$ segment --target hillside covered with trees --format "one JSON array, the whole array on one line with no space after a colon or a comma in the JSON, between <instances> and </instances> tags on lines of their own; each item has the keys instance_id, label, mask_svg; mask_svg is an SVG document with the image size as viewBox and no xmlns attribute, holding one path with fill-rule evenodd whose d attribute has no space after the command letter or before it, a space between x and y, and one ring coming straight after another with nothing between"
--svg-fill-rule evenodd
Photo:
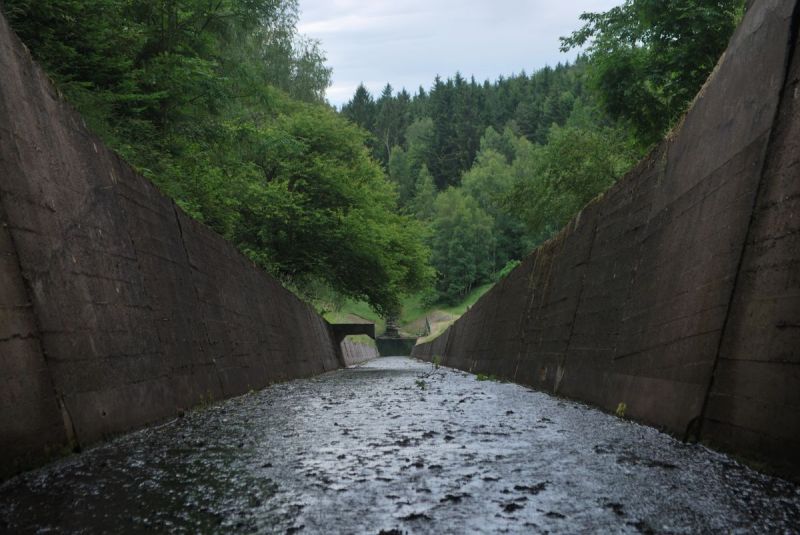
<instances>
[{"instance_id":1,"label":"hillside covered with trees","mask_svg":"<svg viewBox=\"0 0 800 535\"><path fill-rule=\"evenodd\" d=\"M382 314L396 311L402 294L423 290L431 280L428 249L421 239L425 229L413 217L396 212L395 192L382 170L365 149L366 133L334 112L323 100L331 75L319 43L297 35L298 5L297 0L7 0L3 6L12 26L65 95L109 145L177 201L183 209L224 236L248 256L309 300L329 291L367 302Z\"/></svg>"},{"instance_id":2,"label":"hillside covered with trees","mask_svg":"<svg viewBox=\"0 0 800 535\"><path fill-rule=\"evenodd\" d=\"M372 96L362 84L340 113L370 132L369 146L375 159L381 162L399 192L399 212L414 215L431 229L428 242L439 278L426 299L455 304L479 284L498 278L538 244L552 236L591 199L608 188L651 148L681 117L715 65L744 10L742 0L700 1L629 0L605 13L584 13L582 27L561 41L562 51L584 47L577 61L479 83L458 73L446 79L436 77L429 91L420 86L413 95L404 89L396 91L388 83L380 95Z\"/></svg>"},{"instance_id":3,"label":"hillside covered with trees","mask_svg":"<svg viewBox=\"0 0 800 535\"><path fill-rule=\"evenodd\" d=\"M625 173L680 118L716 63L743 11L743 0L628 0L607 12L583 14L583 26L561 40L562 50L582 50L575 62L480 82L456 73L410 93L387 84L381 95L371 95L362 85L338 112L323 98L332 78L321 43L297 34L298 0L6 0L3 6L11 24L68 99L107 142L193 216L211 227L295 291L316 302L364 301L382 316L398 315L404 298L417 294L425 304L457 304L474 290L506 273L535 246L550 237L586 203Z\"/></svg>"}]
</instances>

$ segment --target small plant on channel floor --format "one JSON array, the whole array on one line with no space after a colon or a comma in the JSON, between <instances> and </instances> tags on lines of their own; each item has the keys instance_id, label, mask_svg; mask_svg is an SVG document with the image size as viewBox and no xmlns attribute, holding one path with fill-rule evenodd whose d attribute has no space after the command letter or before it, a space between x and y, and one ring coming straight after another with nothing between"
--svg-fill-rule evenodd
<instances>
[{"instance_id":1,"label":"small plant on channel floor","mask_svg":"<svg viewBox=\"0 0 800 535\"><path fill-rule=\"evenodd\" d=\"M440 355L434 355L432 361L435 368L435 369L439 369L442 359Z\"/></svg>"},{"instance_id":2,"label":"small plant on channel floor","mask_svg":"<svg viewBox=\"0 0 800 535\"><path fill-rule=\"evenodd\" d=\"M427 385L425 381L421 379L419 379L415 381L416 386L420 388L421 390L425 390Z\"/></svg>"},{"instance_id":3,"label":"small plant on channel floor","mask_svg":"<svg viewBox=\"0 0 800 535\"><path fill-rule=\"evenodd\" d=\"M196 403L192 406L190 410L195 411L202 411L207 409L213 405L215 401L213 394L210 390L207 390L205 394L201 394L198 399Z\"/></svg>"},{"instance_id":4,"label":"small plant on channel floor","mask_svg":"<svg viewBox=\"0 0 800 535\"><path fill-rule=\"evenodd\" d=\"M501 382L499 378L496 375L492 374L486 374L480 373L476 375L476 380L479 381L488 381Z\"/></svg>"},{"instance_id":5,"label":"small plant on channel floor","mask_svg":"<svg viewBox=\"0 0 800 535\"><path fill-rule=\"evenodd\" d=\"M622 402L620 402L617 407L615 411L616 416L620 418L624 418L625 416L626 411L627 407L626 403Z\"/></svg>"}]
</instances>

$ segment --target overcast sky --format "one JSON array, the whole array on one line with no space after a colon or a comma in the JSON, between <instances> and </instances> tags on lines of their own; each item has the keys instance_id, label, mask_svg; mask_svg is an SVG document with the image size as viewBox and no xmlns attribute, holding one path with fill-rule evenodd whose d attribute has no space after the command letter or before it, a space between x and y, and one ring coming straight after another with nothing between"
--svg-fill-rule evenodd
<instances>
[{"instance_id":1,"label":"overcast sky","mask_svg":"<svg viewBox=\"0 0 800 535\"><path fill-rule=\"evenodd\" d=\"M447 78L459 70L466 79L473 75L479 82L522 71L528 72L574 58L575 53L565 54L559 52L559 38L580 27L579 14L585 11L605 11L623 0L300 0L301 14L299 32L320 40L333 70L333 84L327 92L328 101L338 106L350 99L357 85L362 81L376 97L388 81L397 90L404 87L412 93L421 85L428 90L437 74Z\"/></svg>"}]
</instances>

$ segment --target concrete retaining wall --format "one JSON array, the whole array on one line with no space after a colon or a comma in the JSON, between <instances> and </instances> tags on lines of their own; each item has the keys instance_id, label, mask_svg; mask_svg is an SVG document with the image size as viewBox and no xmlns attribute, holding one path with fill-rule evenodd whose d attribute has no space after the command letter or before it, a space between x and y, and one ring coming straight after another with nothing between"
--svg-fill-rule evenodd
<instances>
[{"instance_id":1,"label":"concrete retaining wall","mask_svg":"<svg viewBox=\"0 0 800 535\"><path fill-rule=\"evenodd\" d=\"M378 357L379 355L374 341L370 340L353 340L349 337L341 342L341 349L345 365L350 366L356 365Z\"/></svg>"},{"instance_id":2,"label":"concrete retaining wall","mask_svg":"<svg viewBox=\"0 0 800 535\"><path fill-rule=\"evenodd\" d=\"M446 365L505 378L615 411L624 402L627 415L681 436L698 436L714 445L738 452L794 477L800 476L800 196L800 128L796 1L762 0L753 3L716 70L680 126L639 165L602 196L588 205L557 237L540 247L436 340L415 347L414 356L427 359L439 354Z\"/></svg>"},{"instance_id":3,"label":"concrete retaining wall","mask_svg":"<svg viewBox=\"0 0 800 535\"><path fill-rule=\"evenodd\" d=\"M283 380L315 374L340 367L342 358L359 359L363 354L341 354L335 347L329 325L308 306L255 266L218 235L191 219L87 130L80 116L65 104L0 15L0 265L0 477L77 444L82 445L165 418L199 403L233 396Z\"/></svg>"}]
</instances>

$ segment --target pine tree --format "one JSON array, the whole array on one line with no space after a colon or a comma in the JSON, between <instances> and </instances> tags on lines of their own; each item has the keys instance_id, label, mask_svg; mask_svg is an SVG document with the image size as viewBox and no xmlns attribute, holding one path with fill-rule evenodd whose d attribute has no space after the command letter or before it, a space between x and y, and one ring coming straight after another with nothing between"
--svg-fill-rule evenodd
<instances>
[{"instance_id":1,"label":"pine tree","mask_svg":"<svg viewBox=\"0 0 800 535\"><path fill-rule=\"evenodd\" d=\"M376 118L376 106L371 95L362 82L358 87L352 99L342 106L341 113L347 118L356 124L368 131L373 131Z\"/></svg>"}]
</instances>

